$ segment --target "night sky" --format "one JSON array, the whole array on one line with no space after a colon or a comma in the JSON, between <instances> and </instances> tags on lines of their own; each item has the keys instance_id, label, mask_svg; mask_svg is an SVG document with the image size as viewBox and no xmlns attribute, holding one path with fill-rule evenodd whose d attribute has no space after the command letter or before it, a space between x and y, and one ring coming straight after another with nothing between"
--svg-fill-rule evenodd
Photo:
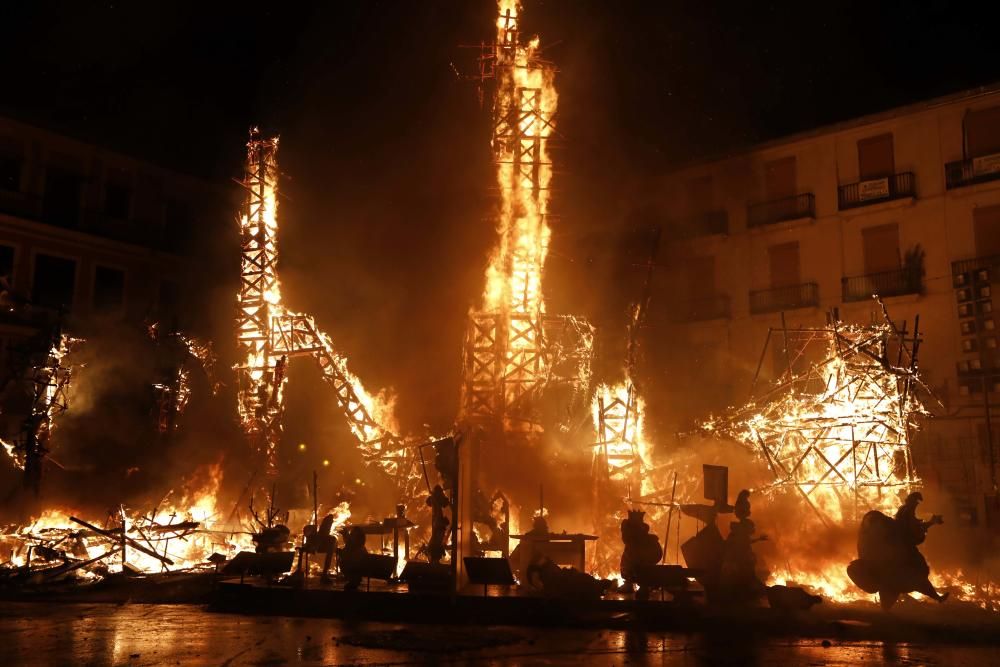
<instances>
[{"instance_id":1,"label":"night sky","mask_svg":"<svg viewBox=\"0 0 1000 667\"><path fill-rule=\"evenodd\" d=\"M247 128L254 124L281 136L283 281L292 307L315 314L369 385L396 387L405 428L448 425L457 404L461 340L466 314L482 290L482 271L496 236L490 219L493 179L488 142L488 111L478 107L474 86L457 78L451 65L467 71L472 53L457 46L491 39L495 5L488 0L402 2L361 0L319 3L129 2L18 2L4 6L0 112L224 183L239 176ZM978 5L937 0L866 2L599 2L595 0L524 0L524 31L541 33L546 56L558 65L560 151L557 156L556 222L548 270L553 312L584 313L600 321L591 291L558 289L592 258L577 253L576 239L599 230L621 228L633 212L634 194L669 165L776 136L1000 80L1000 39ZM229 317L235 287L224 285L216 289ZM219 225L232 234L230 219Z\"/></svg>"}]
</instances>

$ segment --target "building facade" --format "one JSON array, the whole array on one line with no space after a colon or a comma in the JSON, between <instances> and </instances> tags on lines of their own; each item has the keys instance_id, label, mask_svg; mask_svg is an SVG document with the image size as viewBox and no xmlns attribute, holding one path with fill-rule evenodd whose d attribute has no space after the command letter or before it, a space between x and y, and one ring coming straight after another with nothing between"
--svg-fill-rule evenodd
<instances>
[{"instance_id":1,"label":"building facade","mask_svg":"<svg viewBox=\"0 0 1000 667\"><path fill-rule=\"evenodd\" d=\"M924 341L918 352L923 378L943 404L914 440L914 454L920 476L949 493L966 523L1000 529L997 483L1000 433L1000 332L994 318L992 285L1000 282L1000 85L941 98L770 142L731 156L688 165L669 173L659 185L660 209L666 212L668 246L659 284L667 351L660 353L679 413L697 414L746 401L754 376L778 377L789 362L778 344L762 355L770 328L823 325L834 308L842 321L864 323L879 315L872 294L881 296L894 322L912 332L917 316Z\"/></svg>"},{"instance_id":2,"label":"building facade","mask_svg":"<svg viewBox=\"0 0 1000 667\"><path fill-rule=\"evenodd\" d=\"M93 145L5 118L0 118L0 276L2 280L3 325L0 336L6 341L26 333L25 326L61 310L72 321L82 324L100 317L141 320L146 317L191 319L195 314L186 311L187 295L198 272L194 262L200 232L222 226L231 218L233 193L210 183L178 173Z\"/></svg>"}]
</instances>

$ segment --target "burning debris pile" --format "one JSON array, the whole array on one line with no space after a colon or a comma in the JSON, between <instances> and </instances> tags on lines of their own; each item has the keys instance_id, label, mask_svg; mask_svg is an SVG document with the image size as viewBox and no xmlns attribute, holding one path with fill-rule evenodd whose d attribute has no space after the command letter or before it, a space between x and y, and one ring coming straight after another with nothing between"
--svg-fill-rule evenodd
<instances>
[{"instance_id":1,"label":"burning debris pile","mask_svg":"<svg viewBox=\"0 0 1000 667\"><path fill-rule=\"evenodd\" d=\"M708 428L736 437L764 461L775 478L773 488L793 489L826 522L858 517L869 509L894 509L901 495L918 483L909 451L910 434L920 416L927 413L917 391L928 393L917 374L917 353L920 341L918 318L911 333L897 328L883 310L883 320L868 326L845 325L833 317L828 327L784 329L777 332L787 360L787 370L772 390L726 418L708 423ZM805 356L818 351L823 356L800 373L794 370Z\"/></svg>"},{"instance_id":2,"label":"burning debris pile","mask_svg":"<svg viewBox=\"0 0 1000 667\"><path fill-rule=\"evenodd\" d=\"M221 466L215 465L205 470L203 487L172 500L169 494L158 506L147 512L136 511L121 505L110 511L104 519L80 519L67 510L49 510L24 526L8 526L0 537L0 550L5 562L0 567L0 585L57 585L61 582L97 582L113 574L134 575L198 570L213 571L216 563L250 545L250 533L239 528L226 528L228 522L216 505L222 479Z\"/></svg>"}]
</instances>

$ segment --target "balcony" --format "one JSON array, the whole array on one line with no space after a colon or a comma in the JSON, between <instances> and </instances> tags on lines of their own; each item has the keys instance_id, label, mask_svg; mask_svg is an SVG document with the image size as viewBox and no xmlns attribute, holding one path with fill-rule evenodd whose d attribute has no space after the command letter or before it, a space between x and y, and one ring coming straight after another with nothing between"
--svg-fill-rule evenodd
<instances>
[{"instance_id":1,"label":"balcony","mask_svg":"<svg viewBox=\"0 0 1000 667\"><path fill-rule=\"evenodd\" d=\"M669 226L669 234L672 240L684 240L713 235L725 235L729 233L728 215L726 210L719 210L706 212L681 220L671 222Z\"/></svg>"},{"instance_id":2,"label":"balcony","mask_svg":"<svg viewBox=\"0 0 1000 667\"><path fill-rule=\"evenodd\" d=\"M728 295L722 294L716 294L708 297L697 297L679 304L677 308L675 320L681 322L691 322L721 319L728 319L730 315L730 300Z\"/></svg>"},{"instance_id":3,"label":"balcony","mask_svg":"<svg viewBox=\"0 0 1000 667\"><path fill-rule=\"evenodd\" d=\"M1000 267L1000 255L977 257L964 260L953 261L952 266L953 276L957 276L961 274L970 274L984 269L991 270L995 270Z\"/></svg>"},{"instance_id":4,"label":"balcony","mask_svg":"<svg viewBox=\"0 0 1000 667\"><path fill-rule=\"evenodd\" d=\"M792 220L815 217L815 207L814 196L811 192L791 197L749 205L748 210L747 226L751 228Z\"/></svg>"},{"instance_id":5,"label":"balcony","mask_svg":"<svg viewBox=\"0 0 1000 667\"><path fill-rule=\"evenodd\" d=\"M957 188L996 180L1000 180L1000 154L994 154L965 160L956 161L945 164L946 188L950 190Z\"/></svg>"},{"instance_id":6,"label":"balcony","mask_svg":"<svg viewBox=\"0 0 1000 667\"><path fill-rule=\"evenodd\" d=\"M881 297L888 297L922 293L923 288L920 268L902 268L894 270L886 271L859 276L842 278L842 296L844 302L855 302L869 299L876 294Z\"/></svg>"},{"instance_id":7,"label":"balcony","mask_svg":"<svg viewBox=\"0 0 1000 667\"><path fill-rule=\"evenodd\" d=\"M868 180L840 186L838 190L838 210L844 210L861 207L892 200L915 197L915 178L913 172L904 172L877 179Z\"/></svg>"},{"instance_id":8,"label":"balcony","mask_svg":"<svg viewBox=\"0 0 1000 667\"><path fill-rule=\"evenodd\" d=\"M751 314L761 314L818 306L819 300L818 285L814 283L799 284L760 290L751 290L749 296Z\"/></svg>"}]
</instances>

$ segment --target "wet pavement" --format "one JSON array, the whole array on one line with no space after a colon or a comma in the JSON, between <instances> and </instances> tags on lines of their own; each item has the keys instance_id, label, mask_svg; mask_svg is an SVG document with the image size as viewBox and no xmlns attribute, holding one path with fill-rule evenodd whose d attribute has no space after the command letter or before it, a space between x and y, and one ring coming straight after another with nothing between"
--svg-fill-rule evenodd
<instances>
[{"instance_id":1,"label":"wet pavement","mask_svg":"<svg viewBox=\"0 0 1000 667\"><path fill-rule=\"evenodd\" d=\"M199 607L187 605L0 603L0 665L216 665L224 667L278 665L474 664L495 665L781 665L785 667L804 665L936 665L958 667L1000 664L1000 646L934 646L875 642L823 644L819 639L788 641L741 636L592 630L461 627L367 623L353 624L338 620L249 616L209 613Z\"/></svg>"}]
</instances>

